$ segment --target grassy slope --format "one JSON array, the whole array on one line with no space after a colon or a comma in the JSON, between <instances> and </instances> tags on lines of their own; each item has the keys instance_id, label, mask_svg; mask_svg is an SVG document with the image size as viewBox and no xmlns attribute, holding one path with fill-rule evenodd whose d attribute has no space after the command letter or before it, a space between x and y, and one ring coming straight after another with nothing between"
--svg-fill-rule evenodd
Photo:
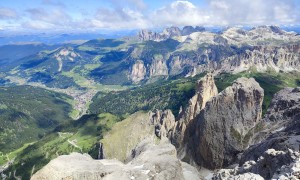
<instances>
[{"instance_id":1,"label":"grassy slope","mask_svg":"<svg viewBox=\"0 0 300 180\"><path fill-rule=\"evenodd\" d=\"M102 136L104 134L111 129L114 124L119 121L119 118L110 114L106 113L105 114L95 115L87 115L76 121L67 122L59 126L51 133L47 135L40 140L36 142L26 146L10 154L10 158L16 158L12 165L5 173L16 171L16 176L21 176L25 179L29 179L34 166L34 172L35 172L48 163L51 159L55 158L60 155L64 154L68 154L72 152L76 152L89 153L92 157L96 158L98 150L98 143ZM1 162L1 156L0 159Z\"/></svg>"},{"instance_id":2,"label":"grassy slope","mask_svg":"<svg viewBox=\"0 0 300 180\"><path fill-rule=\"evenodd\" d=\"M101 141L103 144L104 149L105 157L110 159L112 158L116 158L121 161L125 161L130 154L132 149L141 141L146 138L154 137L154 126L149 124L149 114L146 112L139 111L130 116L124 120L115 124L111 131L108 132Z\"/></svg>"},{"instance_id":3,"label":"grassy slope","mask_svg":"<svg viewBox=\"0 0 300 180\"><path fill-rule=\"evenodd\" d=\"M0 152L6 153L23 146L23 144L35 141L44 135L44 133L48 132L54 129L59 123L72 120L67 114L72 111L72 106L66 101L72 101L69 96L39 88L28 86L16 86L14 87L0 87Z\"/></svg>"}]
</instances>

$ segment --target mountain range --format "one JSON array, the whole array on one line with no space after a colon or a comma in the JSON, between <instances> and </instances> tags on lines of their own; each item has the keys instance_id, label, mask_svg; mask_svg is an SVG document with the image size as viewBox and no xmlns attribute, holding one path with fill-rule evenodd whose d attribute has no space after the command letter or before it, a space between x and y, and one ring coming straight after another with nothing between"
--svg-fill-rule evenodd
<instances>
[{"instance_id":1,"label":"mountain range","mask_svg":"<svg viewBox=\"0 0 300 180\"><path fill-rule=\"evenodd\" d=\"M300 84L300 35L295 32L286 31L276 26L262 26L246 29L234 27L215 32L209 31L202 27L187 26L182 28L170 27L158 32L143 29L135 36L112 39L94 39L78 44L51 45L39 44L1 46L0 52L11 51L1 58L0 81L0 132L0 154L0 174L3 179L65 179L235 179L263 179L300 178L299 135L298 121L300 114L299 88Z\"/></svg>"}]
</instances>

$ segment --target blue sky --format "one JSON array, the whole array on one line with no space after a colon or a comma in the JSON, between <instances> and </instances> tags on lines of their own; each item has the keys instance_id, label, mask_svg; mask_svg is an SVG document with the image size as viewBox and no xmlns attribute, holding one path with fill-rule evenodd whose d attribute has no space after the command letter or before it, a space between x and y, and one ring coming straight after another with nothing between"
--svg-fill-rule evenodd
<instances>
[{"instance_id":1,"label":"blue sky","mask_svg":"<svg viewBox=\"0 0 300 180\"><path fill-rule=\"evenodd\" d=\"M178 1L172 0L0 0L0 30L10 32L80 32L104 30L117 30L130 29L153 28L169 26L200 25L210 26L213 25L232 26L237 25L248 25L252 26L261 25L299 25L300 21L300 0L191 0L187 1L183 0Z\"/></svg>"}]
</instances>

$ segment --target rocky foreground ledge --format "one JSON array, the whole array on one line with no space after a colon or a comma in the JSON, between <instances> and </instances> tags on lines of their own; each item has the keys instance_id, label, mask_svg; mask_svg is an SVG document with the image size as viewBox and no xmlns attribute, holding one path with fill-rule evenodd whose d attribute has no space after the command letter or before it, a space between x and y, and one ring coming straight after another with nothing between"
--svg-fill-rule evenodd
<instances>
[{"instance_id":1,"label":"rocky foreground ledge","mask_svg":"<svg viewBox=\"0 0 300 180\"><path fill-rule=\"evenodd\" d=\"M52 161L42 169L32 176L31 180L56 180L60 179L73 180L96 180L100 179L115 180L132 180L137 179L141 180L150 179L173 179L197 180L201 178L197 170L192 166L177 159L175 147L166 141L162 141L157 145L146 139L139 144L135 149L135 157L129 163L125 164L115 159L94 160L89 155L85 154L74 153L67 155L60 156Z\"/></svg>"}]
</instances>

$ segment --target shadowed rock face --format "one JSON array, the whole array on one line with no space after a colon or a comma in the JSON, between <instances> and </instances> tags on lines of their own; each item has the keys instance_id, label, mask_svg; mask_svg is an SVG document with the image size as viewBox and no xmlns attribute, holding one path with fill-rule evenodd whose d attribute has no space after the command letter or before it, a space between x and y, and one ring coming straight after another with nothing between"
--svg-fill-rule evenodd
<instances>
[{"instance_id":1,"label":"shadowed rock face","mask_svg":"<svg viewBox=\"0 0 300 180\"><path fill-rule=\"evenodd\" d=\"M187 126L190 122L192 120L196 117L205 106L207 101L211 100L210 99L218 94L218 92L217 88L215 84L213 75L209 72L208 74L199 80L196 86L196 93L189 101L189 103L186 109L181 112L179 116L179 120L177 120L173 129L171 138L170 138L172 142L176 147L180 147L182 143L185 131Z\"/></svg>"},{"instance_id":2,"label":"shadowed rock face","mask_svg":"<svg viewBox=\"0 0 300 180\"><path fill-rule=\"evenodd\" d=\"M195 119L188 125L186 133L185 140L187 142L189 154L190 154L197 164L212 169L223 167L229 165L235 161L237 157L237 154L244 150L248 146L247 135L251 129L258 123L261 118L262 108L262 103L264 95L264 91L254 79L240 78L235 81L233 85L227 88L207 102L205 107Z\"/></svg>"},{"instance_id":3,"label":"shadowed rock face","mask_svg":"<svg viewBox=\"0 0 300 180\"><path fill-rule=\"evenodd\" d=\"M286 152L290 149L294 151L300 151L300 134L299 136L300 128L300 95L299 88L286 88L276 93L264 119L263 120L265 123L265 130L260 134L264 135L256 140L260 143L255 144L246 150L243 154L241 158L240 165L250 160L257 160L263 153L269 149L274 149L278 151L282 151Z\"/></svg>"},{"instance_id":4,"label":"shadowed rock face","mask_svg":"<svg viewBox=\"0 0 300 180\"><path fill-rule=\"evenodd\" d=\"M228 175L222 176L222 178L235 177L242 175L240 174L251 173L258 174L264 178L269 179L300 179L300 156L299 152L300 144L300 134L299 136L300 128L300 93L299 88L286 88L276 93L263 121L265 124L264 130L256 136L258 143L251 146L242 154L239 166L234 169L229 170L222 170L215 175L215 177L219 177L226 171Z\"/></svg>"}]
</instances>

